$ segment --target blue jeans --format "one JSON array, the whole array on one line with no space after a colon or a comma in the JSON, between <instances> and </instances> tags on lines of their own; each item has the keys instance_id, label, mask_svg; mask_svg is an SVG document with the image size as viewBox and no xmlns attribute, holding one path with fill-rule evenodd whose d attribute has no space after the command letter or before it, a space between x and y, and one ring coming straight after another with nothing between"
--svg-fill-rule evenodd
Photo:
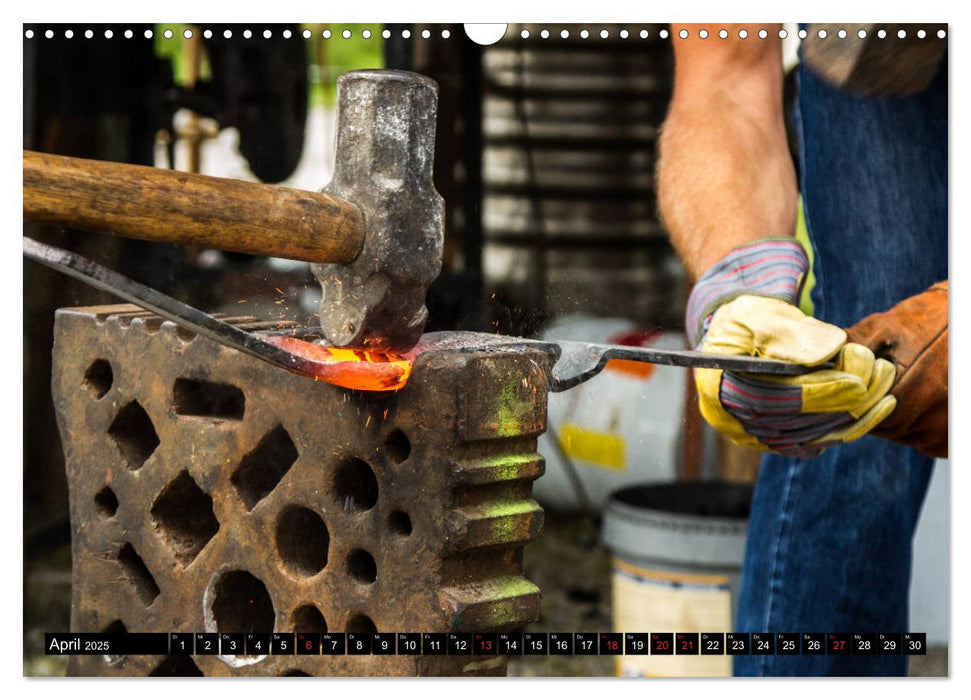
<instances>
[{"instance_id":1,"label":"blue jeans","mask_svg":"<svg viewBox=\"0 0 971 700\"><path fill-rule=\"evenodd\" d=\"M947 277L947 63L928 89L915 98L858 98L831 88L801 67L795 113L800 152L800 178L817 282L812 294L816 317L844 328ZM802 460L772 455L764 457L754 496L741 584L737 627L739 631L788 632L904 632L908 629L908 604L913 536L934 461L917 452L874 437L867 437L829 450L816 459ZM907 675L906 656L735 656L735 675Z\"/></svg>"}]
</instances>

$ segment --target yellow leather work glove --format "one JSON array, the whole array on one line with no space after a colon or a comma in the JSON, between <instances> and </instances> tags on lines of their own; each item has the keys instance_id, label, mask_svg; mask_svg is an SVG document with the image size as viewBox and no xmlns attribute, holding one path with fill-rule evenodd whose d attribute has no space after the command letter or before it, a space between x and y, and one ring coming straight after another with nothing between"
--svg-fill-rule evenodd
<instances>
[{"instance_id":1,"label":"yellow leather work glove","mask_svg":"<svg viewBox=\"0 0 971 700\"><path fill-rule=\"evenodd\" d=\"M846 331L808 316L786 301L762 296L743 295L718 307L708 322L700 351L771 358L813 366L832 361L835 367L793 377L768 376L709 369L694 370L701 412L710 424L738 444L795 456L814 456L828 446L857 439L870 431L895 409L896 400L888 392L896 376L893 364L878 358L865 346L846 342Z\"/></svg>"}]
</instances>

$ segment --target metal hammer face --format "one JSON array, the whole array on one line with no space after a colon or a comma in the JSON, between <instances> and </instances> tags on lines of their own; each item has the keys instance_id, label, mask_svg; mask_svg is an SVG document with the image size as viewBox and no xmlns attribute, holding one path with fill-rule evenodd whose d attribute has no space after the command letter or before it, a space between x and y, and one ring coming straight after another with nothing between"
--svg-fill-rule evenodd
<instances>
[{"instance_id":1,"label":"metal hammer face","mask_svg":"<svg viewBox=\"0 0 971 700\"><path fill-rule=\"evenodd\" d=\"M403 351L416 345L427 320L425 301L427 289L440 272L442 266L444 202L432 182L438 87L432 79L409 72L368 70L346 73L338 79L338 125L335 172L332 181L321 190L356 204L365 216L365 240L360 255L350 264L313 264L312 271L321 284L323 293L319 314L322 331L332 345Z\"/></svg>"}]
</instances>

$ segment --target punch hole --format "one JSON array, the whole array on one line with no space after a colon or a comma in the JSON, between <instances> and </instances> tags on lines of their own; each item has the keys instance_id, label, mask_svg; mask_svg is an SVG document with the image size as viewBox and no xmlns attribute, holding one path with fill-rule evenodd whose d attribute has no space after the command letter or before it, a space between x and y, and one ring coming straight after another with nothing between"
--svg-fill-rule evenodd
<instances>
[{"instance_id":1,"label":"punch hole","mask_svg":"<svg viewBox=\"0 0 971 700\"><path fill-rule=\"evenodd\" d=\"M667 29L664 29L660 30L659 35L661 39L667 39L669 35L669 33Z\"/></svg>"},{"instance_id":2,"label":"punch hole","mask_svg":"<svg viewBox=\"0 0 971 700\"><path fill-rule=\"evenodd\" d=\"M305 29L302 33L303 38L307 39L311 38L312 34L310 30L309 29Z\"/></svg>"},{"instance_id":3,"label":"punch hole","mask_svg":"<svg viewBox=\"0 0 971 700\"><path fill-rule=\"evenodd\" d=\"M187 28L183 32L183 37L186 39L191 39L194 35L192 30Z\"/></svg>"},{"instance_id":4,"label":"punch hole","mask_svg":"<svg viewBox=\"0 0 971 700\"><path fill-rule=\"evenodd\" d=\"M779 38L782 39L786 39L788 36L788 32L784 29L780 29L778 33Z\"/></svg>"},{"instance_id":5,"label":"punch hole","mask_svg":"<svg viewBox=\"0 0 971 700\"><path fill-rule=\"evenodd\" d=\"M583 40L589 37L589 31L585 29L584 29L580 31L580 36Z\"/></svg>"},{"instance_id":6,"label":"punch hole","mask_svg":"<svg viewBox=\"0 0 971 700\"><path fill-rule=\"evenodd\" d=\"M382 31L382 37L385 39L389 39L391 36L391 31L386 29Z\"/></svg>"},{"instance_id":7,"label":"punch hole","mask_svg":"<svg viewBox=\"0 0 971 700\"><path fill-rule=\"evenodd\" d=\"M267 29L263 31L263 38L268 39L272 38L272 34L271 30Z\"/></svg>"},{"instance_id":8,"label":"punch hole","mask_svg":"<svg viewBox=\"0 0 971 700\"><path fill-rule=\"evenodd\" d=\"M738 33L739 38L744 39L748 38L748 33L746 29L741 29Z\"/></svg>"},{"instance_id":9,"label":"punch hole","mask_svg":"<svg viewBox=\"0 0 971 700\"><path fill-rule=\"evenodd\" d=\"M277 425L273 430L266 434L254 449L243 458L230 480L249 511L253 510L256 504L272 492L297 460L299 453L288 433L281 425Z\"/></svg>"},{"instance_id":10,"label":"punch hole","mask_svg":"<svg viewBox=\"0 0 971 700\"><path fill-rule=\"evenodd\" d=\"M215 586L212 613L218 632L272 632L276 614L271 599L264 583L247 571L237 570L223 575Z\"/></svg>"},{"instance_id":11,"label":"punch hole","mask_svg":"<svg viewBox=\"0 0 971 700\"><path fill-rule=\"evenodd\" d=\"M879 39L884 39L887 35L887 31L883 29L879 29L881 30L878 30L877 35Z\"/></svg>"},{"instance_id":12,"label":"punch hole","mask_svg":"<svg viewBox=\"0 0 971 700\"><path fill-rule=\"evenodd\" d=\"M363 633L376 633L377 629L373 621L368 616L359 614L353 617L346 625L346 632Z\"/></svg>"},{"instance_id":13,"label":"punch hole","mask_svg":"<svg viewBox=\"0 0 971 700\"><path fill-rule=\"evenodd\" d=\"M113 36L113 31L109 29L104 31L104 37L107 39L111 39Z\"/></svg>"},{"instance_id":14,"label":"punch hole","mask_svg":"<svg viewBox=\"0 0 971 700\"><path fill-rule=\"evenodd\" d=\"M550 34L548 30L544 29L540 31L540 35L543 40L544 39L548 38Z\"/></svg>"},{"instance_id":15,"label":"punch hole","mask_svg":"<svg viewBox=\"0 0 971 700\"><path fill-rule=\"evenodd\" d=\"M362 37L366 40L371 38L372 34L370 30L366 29L365 28L362 32Z\"/></svg>"},{"instance_id":16,"label":"punch hole","mask_svg":"<svg viewBox=\"0 0 971 700\"><path fill-rule=\"evenodd\" d=\"M117 414L108 431L109 436L113 439L128 468L132 471L136 471L143 466L156 449L160 442L151 419L139 403L134 399L123 407Z\"/></svg>"},{"instance_id":17,"label":"punch hole","mask_svg":"<svg viewBox=\"0 0 971 700\"><path fill-rule=\"evenodd\" d=\"M393 533L402 537L408 537L412 532L412 523L409 515L402 511L395 511L389 516L388 523L389 528Z\"/></svg>"},{"instance_id":18,"label":"punch hole","mask_svg":"<svg viewBox=\"0 0 971 700\"><path fill-rule=\"evenodd\" d=\"M570 34L568 30L564 29L560 31L560 34L561 38L565 39L569 38Z\"/></svg>"},{"instance_id":19,"label":"punch hole","mask_svg":"<svg viewBox=\"0 0 971 700\"><path fill-rule=\"evenodd\" d=\"M699 38L704 40L708 38L709 34L708 30L706 29L701 29L698 33Z\"/></svg>"},{"instance_id":20,"label":"punch hole","mask_svg":"<svg viewBox=\"0 0 971 700\"><path fill-rule=\"evenodd\" d=\"M168 29L164 30L163 35L165 39L170 39L173 37L173 33L171 29Z\"/></svg>"},{"instance_id":21,"label":"punch hole","mask_svg":"<svg viewBox=\"0 0 971 700\"><path fill-rule=\"evenodd\" d=\"M25 38L30 39L34 37L34 31L29 29L25 31Z\"/></svg>"},{"instance_id":22,"label":"punch hole","mask_svg":"<svg viewBox=\"0 0 971 700\"><path fill-rule=\"evenodd\" d=\"M246 39L250 39L252 36L252 31L248 29L247 29L243 31L243 37Z\"/></svg>"},{"instance_id":23,"label":"punch hole","mask_svg":"<svg viewBox=\"0 0 971 700\"><path fill-rule=\"evenodd\" d=\"M723 39L723 40L728 38L729 32L725 29L721 29L718 33L719 38Z\"/></svg>"},{"instance_id":24,"label":"punch hole","mask_svg":"<svg viewBox=\"0 0 971 700\"><path fill-rule=\"evenodd\" d=\"M291 505L282 511L278 519L275 534L277 550L286 569L299 576L309 577L318 574L327 564L330 539L328 530L324 522L317 513L303 506Z\"/></svg>"},{"instance_id":25,"label":"punch hole","mask_svg":"<svg viewBox=\"0 0 971 700\"><path fill-rule=\"evenodd\" d=\"M86 30L84 35L86 39L92 39L94 34L92 30L88 29L89 30Z\"/></svg>"},{"instance_id":26,"label":"punch hole","mask_svg":"<svg viewBox=\"0 0 971 700\"><path fill-rule=\"evenodd\" d=\"M213 34L212 30L206 29L203 33L204 38L208 39L212 39Z\"/></svg>"},{"instance_id":27,"label":"punch hole","mask_svg":"<svg viewBox=\"0 0 971 700\"><path fill-rule=\"evenodd\" d=\"M334 480L334 492L336 497L337 505L345 511L364 511L372 509L377 501L379 488L377 480L371 467L361 459L349 458L343 462L337 467Z\"/></svg>"},{"instance_id":28,"label":"punch hole","mask_svg":"<svg viewBox=\"0 0 971 700\"><path fill-rule=\"evenodd\" d=\"M151 509L150 514L160 536L183 567L188 567L218 532L220 525L214 513L212 498L202 490L187 471L185 469L162 490Z\"/></svg>"},{"instance_id":29,"label":"punch hole","mask_svg":"<svg viewBox=\"0 0 971 700\"><path fill-rule=\"evenodd\" d=\"M344 29L341 35L345 40L350 39L352 36L352 32L348 29Z\"/></svg>"},{"instance_id":30,"label":"punch hole","mask_svg":"<svg viewBox=\"0 0 971 700\"><path fill-rule=\"evenodd\" d=\"M464 24L464 30L467 36L474 42L480 45L486 46L494 44L501 40L505 35L508 25L495 23L497 24Z\"/></svg>"},{"instance_id":31,"label":"punch hole","mask_svg":"<svg viewBox=\"0 0 971 700\"><path fill-rule=\"evenodd\" d=\"M142 559L138 554L131 543L125 543L119 552L117 560L123 569L125 577L133 587L139 598L145 606L151 605L161 592L158 585Z\"/></svg>"},{"instance_id":32,"label":"punch hole","mask_svg":"<svg viewBox=\"0 0 971 700\"><path fill-rule=\"evenodd\" d=\"M326 39L330 39L332 35L332 31L328 29L324 29L322 32L322 38Z\"/></svg>"},{"instance_id":33,"label":"punch hole","mask_svg":"<svg viewBox=\"0 0 971 700\"><path fill-rule=\"evenodd\" d=\"M422 38L426 39L430 39L431 34L430 30L426 29L424 30L423 30L421 34Z\"/></svg>"},{"instance_id":34,"label":"punch hole","mask_svg":"<svg viewBox=\"0 0 971 700\"><path fill-rule=\"evenodd\" d=\"M823 39L827 38L827 33L825 29L818 29L817 34L818 38Z\"/></svg>"},{"instance_id":35,"label":"punch hole","mask_svg":"<svg viewBox=\"0 0 971 700\"><path fill-rule=\"evenodd\" d=\"M937 36L939 39L943 39L947 37L947 32L943 29L937 31Z\"/></svg>"},{"instance_id":36,"label":"punch hole","mask_svg":"<svg viewBox=\"0 0 971 700\"><path fill-rule=\"evenodd\" d=\"M95 507L99 514L106 518L112 518L116 514L119 504L116 494L110 487L106 485L94 496Z\"/></svg>"},{"instance_id":37,"label":"punch hole","mask_svg":"<svg viewBox=\"0 0 971 700\"><path fill-rule=\"evenodd\" d=\"M926 36L926 31L922 29L919 29L917 33L917 37L923 40Z\"/></svg>"},{"instance_id":38,"label":"punch hole","mask_svg":"<svg viewBox=\"0 0 971 700\"><path fill-rule=\"evenodd\" d=\"M67 29L64 34L65 38L69 39L73 38L74 35L73 30Z\"/></svg>"},{"instance_id":39,"label":"punch hole","mask_svg":"<svg viewBox=\"0 0 971 700\"><path fill-rule=\"evenodd\" d=\"M640 32L640 38L644 39L648 38L649 34L648 30L644 29L643 28Z\"/></svg>"},{"instance_id":40,"label":"punch hole","mask_svg":"<svg viewBox=\"0 0 971 700\"><path fill-rule=\"evenodd\" d=\"M865 29L860 29L857 33L858 38L861 39L865 39L867 35L867 33Z\"/></svg>"},{"instance_id":41,"label":"punch hole","mask_svg":"<svg viewBox=\"0 0 971 700\"><path fill-rule=\"evenodd\" d=\"M282 32L283 38L288 39L292 37L292 33L290 29L286 29Z\"/></svg>"},{"instance_id":42,"label":"punch hole","mask_svg":"<svg viewBox=\"0 0 971 700\"><path fill-rule=\"evenodd\" d=\"M228 29L223 32L223 37L226 39L230 39L232 36L232 31ZM305 34L309 39L309 29Z\"/></svg>"},{"instance_id":43,"label":"punch hole","mask_svg":"<svg viewBox=\"0 0 971 700\"><path fill-rule=\"evenodd\" d=\"M678 36L682 39L687 39L689 35L689 33L686 29L681 29L683 30L680 30Z\"/></svg>"},{"instance_id":44,"label":"punch hole","mask_svg":"<svg viewBox=\"0 0 971 700\"><path fill-rule=\"evenodd\" d=\"M907 34L906 30L902 29L900 29L897 34L898 38L902 39L906 38Z\"/></svg>"},{"instance_id":45,"label":"punch hole","mask_svg":"<svg viewBox=\"0 0 971 700\"><path fill-rule=\"evenodd\" d=\"M54 34L52 30L48 29L45 33L45 37L49 39L53 39Z\"/></svg>"},{"instance_id":46,"label":"punch hole","mask_svg":"<svg viewBox=\"0 0 971 700\"><path fill-rule=\"evenodd\" d=\"M317 607L311 604L305 604L294 610L291 616L291 620L294 632L299 633L327 633L327 628L326 620L323 615Z\"/></svg>"},{"instance_id":47,"label":"punch hole","mask_svg":"<svg viewBox=\"0 0 971 700\"><path fill-rule=\"evenodd\" d=\"M603 39L607 39L609 36L609 31L605 29L602 29L600 33L600 37Z\"/></svg>"},{"instance_id":48,"label":"punch hole","mask_svg":"<svg viewBox=\"0 0 971 700\"><path fill-rule=\"evenodd\" d=\"M619 35L621 39L625 39L629 37L629 33L627 29L622 29L619 34Z\"/></svg>"},{"instance_id":49,"label":"punch hole","mask_svg":"<svg viewBox=\"0 0 971 700\"><path fill-rule=\"evenodd\" d=\"M144 31L144 38L149 39L153 38L154 34L152 30L149 29Z\"/></svg>"},{"instance_id":50,"label":"punch hole","mask_svg":"<svg viewBox=\"0 0 971 700\"><path fill-rule=\"evenodd\" d=\"M404 30L403 30L401 34L402 38L407 39L411 37L411 33L410 30L406 29Z\"/></svg>"},{"instance_id":51,"label":"punch hole","mask_svg":"<svg viewBox=\"0 0 971 700\"><path fill-rule=\"evenodd\" d=\"M441 33L441 37L444 39L448 39L451 35L450 30L446 29L443 29Z\"/></svg>"},{"instance_id":52,"label":"punch hole","mask_svg":"<svg viewBox=\"0 0 971 700\"><path fill-rule=\"evenodd\" d=\"M758 33L759 38L764 40L768 37L768 33L766 29L761 29Z\"/></svg>"},{"instance_id":53,"label":"punch hole","mask_svg":"<svg viewBox=\"0 0 971 700\"><path fill-rule=\"evenodd\" d=\"M804 39L808 36L808 32L804 29L800 29L798 32L798 36L800 39Z\"/></svg>"},{"instance_id":54,"label":"punch hole","mask_svg":"<svg viewBox=\"0 0 971 700\"><path fill-rule=\"evenodd\" d=\"M87 369L84 376L84 384L96 399L100 399L111 389L113 382L113 372L110 363L104 359L96 359Z\"/></svg>"},{"instance_id":55,"label":"punch hole","mask_svg":"<svg viewBox=\"0 0 971 700\"><path fill-rule=\"evenodd\" d=\"M521 34L521 38L525 39L529 39L530 33L527 29L523 29L520 34Z\"/></svg>"},{"instance_id":56,"label":"punch hole","mask_svg":"<svg viewBox=\"0 0 971 700\"><path fill-rule=\"evenodd\" d=\"M351 552L347 558L347 568L352 577L360 583L371 584L375 582L377 575L376 564L372 555L364 550L359 549Z\"/></svg>"},{"instance_id":57,"label":"punch hole","mask_svg":"<svg viewBox=\"0 0 971 700\"><path fill-rule=\"evenodd\" d=\"M839 29L837 33L837 37L840 39L844 39L848 36L846 30L841 28L842 29Z\"/></svg>"}]
</instances>

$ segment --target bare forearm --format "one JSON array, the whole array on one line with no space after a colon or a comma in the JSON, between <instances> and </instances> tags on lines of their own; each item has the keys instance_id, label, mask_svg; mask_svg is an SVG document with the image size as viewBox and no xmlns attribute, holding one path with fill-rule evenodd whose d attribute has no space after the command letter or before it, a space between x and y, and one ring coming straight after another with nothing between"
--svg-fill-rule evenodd
<instances>
[{"instance_id":1,"label":"bare forearm","mask_svg":"<svg viewBox=\"0 0 971 700\"><path fill-rule=\"evenodd\" d=\"M660 211L674 244L694 279L736 246L765 237L794 235L797 194L795 172L787 146L782 109L782 72L780 51L753 37L746 40L730 40L688 38L683 42L708 42L703 48L675 44L678 60L674 95L659 145L658 190Z\"/></svg>"}]
</instances>

